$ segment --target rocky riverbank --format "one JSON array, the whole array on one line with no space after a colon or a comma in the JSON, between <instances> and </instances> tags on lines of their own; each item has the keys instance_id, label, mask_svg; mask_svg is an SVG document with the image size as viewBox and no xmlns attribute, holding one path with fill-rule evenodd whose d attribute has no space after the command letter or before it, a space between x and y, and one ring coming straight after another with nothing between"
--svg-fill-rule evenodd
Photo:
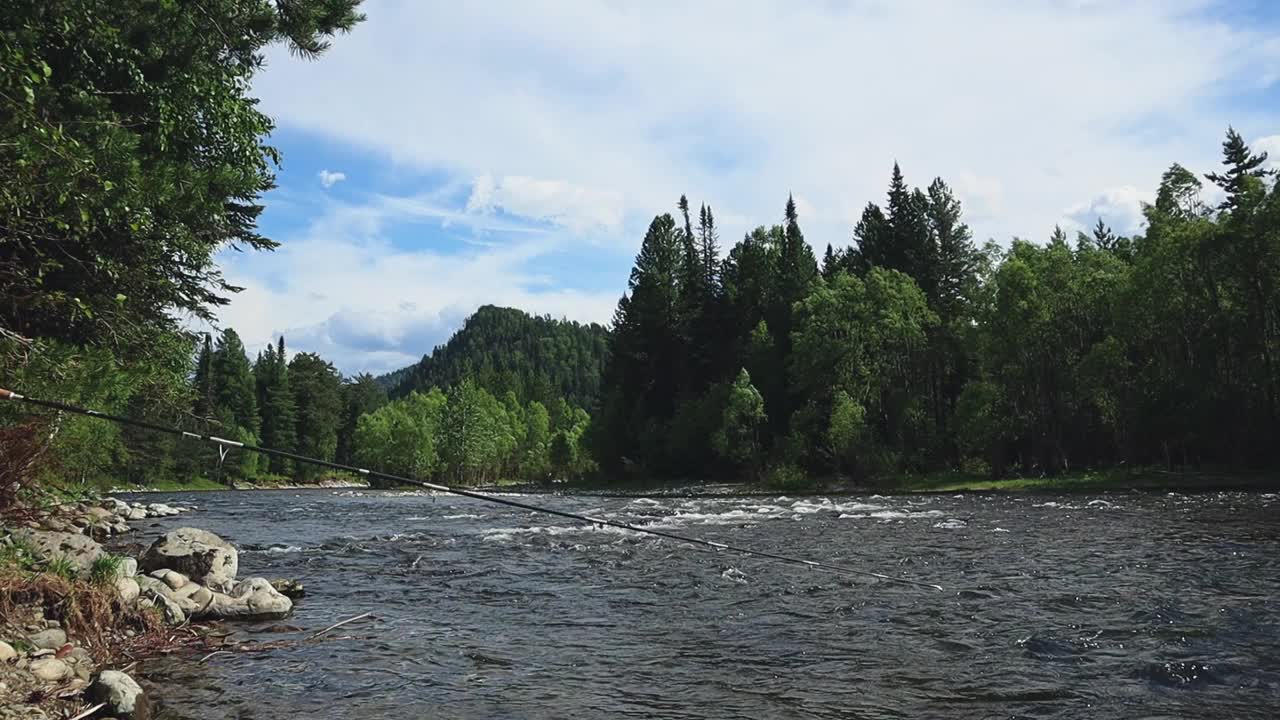
<instances>
[{"instance_id":1,"label":"rocky riverbank","mask_svg":"<svg viewBox=\"0 0 1280 720\"><path fill-rule=\"evenodd\" d=\"M129 543L131 522L186 513L190 508L153 503L143 504L108 498L102 501L15 508L6 513L0 540L0 720L55 718L148 718L149 700L129 673L136 660L154 654L207 646L199 623L247 619L279 619L290 614L294 602L281 591L300 597L296 584L259 578L238 579L238 550L211 532L191 527L178 528L159 538L144 550Z\"/></svg>"}]
</instances>

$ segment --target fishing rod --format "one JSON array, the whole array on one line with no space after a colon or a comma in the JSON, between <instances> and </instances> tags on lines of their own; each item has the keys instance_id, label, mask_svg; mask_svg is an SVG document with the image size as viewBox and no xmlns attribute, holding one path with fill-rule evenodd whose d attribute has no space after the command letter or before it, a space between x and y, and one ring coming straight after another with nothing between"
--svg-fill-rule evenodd
<instances>
[{"instance_id":1,"label":"fishing rod","mask_svg":"<svg viewBox=\"0 0 1280 720\"><path fill-rule=\"evenodd\" d=\"M943 586L885 574L733 545L603 518L599 518L531 504L509 498L333 462L272 448L261 447L212 435L201 434L59 402L28 397L0 387L0 400L16 401L55 410L92 417L172 435L208 442L219 447L220 457L224 457L230 447L369 477L418 486L435 491L563 518L588 525L605 526L668 539L686 544L803 566L832 574L872 578L885 581L944 591Z\"/></svg>"}]
</instances>

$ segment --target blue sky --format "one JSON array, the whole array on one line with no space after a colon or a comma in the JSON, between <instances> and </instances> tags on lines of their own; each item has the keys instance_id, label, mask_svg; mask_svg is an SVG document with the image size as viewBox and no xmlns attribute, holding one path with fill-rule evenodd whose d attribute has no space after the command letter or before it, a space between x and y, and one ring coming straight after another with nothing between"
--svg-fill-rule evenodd
<instances>
[{"instance_id":1,"label":"blue sky","mask_svg":"<svg viewBox=\"0 0 1280 720\"><path fill-rule=\"evenodd\" d=\"M722 2L534 2L501 4L367 0L368 20L316 62L302 61L277 48L253 88L279 126L271 140L285 154L276 190L268 195L261 227L283 246L273 254L224 253L220 259L230 280L247 288L219 315L254 350L282 332L293 350L320 351L346 373L387 371L410 363L448 337L475 308L486 302L585 321L608 322L649 219L673 208L680 193L714 206L726 247L753 226L777 221L788 193L795 193L807 238L817 247L846 244L863 205L881 199L895 159L914 185L942 176L957 190L977 239L1046 238L1054 226L1091 226L1099 215L1120 231L1136 231L1162 171L1174 160L1199 171L1212 169L1227 124L1280 158L1280 10L1271 2L1006 0L972 3L872 0L843 3Z\"/></svg>"}]
</instances>

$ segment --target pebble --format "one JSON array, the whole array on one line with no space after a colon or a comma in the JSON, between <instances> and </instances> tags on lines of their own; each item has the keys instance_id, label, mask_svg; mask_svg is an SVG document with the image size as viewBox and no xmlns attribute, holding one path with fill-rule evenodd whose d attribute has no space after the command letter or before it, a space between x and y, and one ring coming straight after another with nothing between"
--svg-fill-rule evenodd
<instances>
[{"instance_id":1,"label":"pebble","mask_svg":"<svg viewBox=\"0 0 1280 720\"><path fill-rule=\"evenodd\" d=\"M33 647L44 649L51 649L55 650L62 647L67 642L66 633L62 630L58 628L51 628L42 632L38 632L33 634L28 637L28 641Z\"/></svg>"},{"instance_id":2,"label":"pebble","mask_svg":"<svg viewBox=\"0 0 1280 720\"><path fill-rule=\"evenodd\" d=\"M41 680L50 681L57 681L65 678L72 672L65 662L55 658L47 657L32 661L29 669L31 673Z\"/></svg>"},{"instance_id":3,"label":"pebble","mask_svg":"<svg viewBox=\"0 0 1280 720\"><path fill-rule=\"evenodd\" d=\"M17 651L8 643L0 640L0 662L7 662L17 657Z\"/></svg>"}]
</instances>

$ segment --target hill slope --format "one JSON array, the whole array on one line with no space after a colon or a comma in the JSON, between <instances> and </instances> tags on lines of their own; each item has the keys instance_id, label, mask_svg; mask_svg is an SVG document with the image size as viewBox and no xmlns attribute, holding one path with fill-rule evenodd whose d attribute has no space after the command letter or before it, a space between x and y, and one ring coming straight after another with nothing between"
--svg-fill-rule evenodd
<instances>
[{"instance_id":1,"label":"hill slope","mask_svg":"<svg viewBox=\"0 0 1280 720\"><path fill-rule=\"evenodd\" d=\"M415 390L426 390L433 386L447 388L468 376L497 397L512 390L522 402L537 400L549 406L562 397L572 405L590 410L597 405L606 353L608 332L603 326L532 316L520 310L487 305L479 308L449 340L414 365L384 376L379 380L393 382L392 397L401 397Z\"/></svg>"}]
</instances>

